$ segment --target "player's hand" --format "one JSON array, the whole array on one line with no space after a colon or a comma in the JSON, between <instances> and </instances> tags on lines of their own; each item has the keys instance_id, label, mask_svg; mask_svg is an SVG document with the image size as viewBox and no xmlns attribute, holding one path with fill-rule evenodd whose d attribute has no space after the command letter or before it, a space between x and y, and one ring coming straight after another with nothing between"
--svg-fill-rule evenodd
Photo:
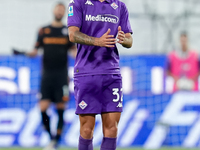
<instances>
[{"instance_id":1,"label":"player's hand","mask_svg":"<svg viewBox=\"0 0 200 150\"><path fill-rule=\"evenodd\" d=\"M121 26L118 27L118 32L117 41L118 43L123 44L125 39L125 33L121 30Z\"/></svg>"},{"instance_id":2,"label":"player's hand","mask_svg":"<svg viewBox=\"0 0 200 150\"><path fill-rule=\"evenodd\" d=\"M116 42L117 42L115 38L114 39L114 35L109 35L111 31L109 28L105 34L104 34L99 38L98 39L98 46L103 47L115 47Z\"/></svg>"}]
</instances>

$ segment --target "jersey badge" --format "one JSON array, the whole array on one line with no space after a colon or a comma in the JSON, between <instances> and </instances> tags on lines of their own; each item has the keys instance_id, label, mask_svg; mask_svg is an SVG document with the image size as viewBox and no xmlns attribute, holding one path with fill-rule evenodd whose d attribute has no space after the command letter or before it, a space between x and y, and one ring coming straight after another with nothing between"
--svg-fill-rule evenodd
<instances>
[{"instance_id":1,"label":"jersey badge","mask_svg":"<svg viewBox=\"0 0 200 150\"><path fill-rule=\"evenodd\" d=\"M73 16L73 6L71 6L70 5L69 10L68 16Z\"/></svg>"},{"instance_id":2,"label":"jersey badge","mask_svg":"<svg viewBox=\"0 0 200 150\"><path fill-rule=\"evenodd\" d=\"M89 0L87 0L85 4L90 5L95 5Z\"/></svg>"},{"instance_id":3,"label":"jersey badge","mask_svg":"<svg viewBox=\"0 0 200 150\"><path fill-rule=\"evenodd\" d=\"M118 6L117 4L113 2L111 5L115 10L116 8L117 10Z\"/></svg>"},{"instance_id":4,"label":"jersey badge","mask_svg":"<svg viewBox=\"0 0 200 150\"><path fill-rule=\"evenodd\" d=\"M45 34L50 34L51 30L50 28L45 28L44 31Z\"/></svg>"},{"instance_id":5,"label":"jersey badge","mask_svg":"<svg viewBox=\"0 0 200 150\"><path fill-rule=\"evenodd\" d=\"M70 3L75 3L74 0L70 0Z\"/></svg>"},{"instance_id":6,"label":"jersey badge","mask_svg":"<svg viewBox=\"0 0 200 150\"><path fill-rule=\"evenodd\" d=\"M79 106L81 109L85 109L87 107L87 103L86 102L82 100L79 104Z\"/></svg>"},{"instance_id":7,"label":"jersey badge","mask_svg":"<svg viewBox=\"0 0 200 150\"><path fill-rule=\"evenodd\" d=\"M67 35L68 33L68 29L67 28L63 28L62 31L62 32L63 35Z\"/></svg>"}]
</instances>

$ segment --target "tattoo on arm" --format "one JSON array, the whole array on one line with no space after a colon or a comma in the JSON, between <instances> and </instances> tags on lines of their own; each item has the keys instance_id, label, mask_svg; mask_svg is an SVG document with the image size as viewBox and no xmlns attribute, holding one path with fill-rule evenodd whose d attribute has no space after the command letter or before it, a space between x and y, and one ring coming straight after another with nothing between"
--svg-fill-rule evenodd
<instances>
[{"instance_id":1,"label":"tattoo on arm","mask_svg":"<svg viewBox=\"0 0 200 150\"><path fill-rule=\"evenodd\" d=\"M74 34L74 39L75 43L84 44L85 45L89 45L96 46L95 37L92 37L80 32L81 31L75 31Z\"/></svg>"}]
</instances>

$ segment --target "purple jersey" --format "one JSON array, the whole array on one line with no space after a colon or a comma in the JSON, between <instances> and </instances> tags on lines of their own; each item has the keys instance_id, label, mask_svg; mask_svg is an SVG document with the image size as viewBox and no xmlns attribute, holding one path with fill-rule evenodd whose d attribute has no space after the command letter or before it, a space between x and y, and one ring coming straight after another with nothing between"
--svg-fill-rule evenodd
<instances>
[{"instance_id":1,"label":"purple jersey","mask_svg":"<svg viewBox=\"0 0 200 150\"><path fill-rule=\"evenodd\" d=\"M79 27L81 32L93 37L101 37L105 33L106 33L109 28L111 29L111 35L117 36L118 30L118 26L121 26L122 30L126 33L132 33L132 32L128 17L128 11L124 3L118 0L105 0L103 3L98 0L71 0L69 5L68 22L68 26L75 26ZM112 48L93 46L84 45L80 44L77 44L78 51L75 64L74 75L75 76L93 75L98 74L120 74L119 61L119 54L116 46Z\"/></svg>"}]
</instances>

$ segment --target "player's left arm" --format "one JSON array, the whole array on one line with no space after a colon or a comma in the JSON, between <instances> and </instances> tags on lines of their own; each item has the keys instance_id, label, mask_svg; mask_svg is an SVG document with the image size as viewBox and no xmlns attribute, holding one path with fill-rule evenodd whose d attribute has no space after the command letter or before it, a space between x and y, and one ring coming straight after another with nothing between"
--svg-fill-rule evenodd
<instances>
[{"instance_id":1,"label":"player's left arm","mask_svg":"<svg viewBox=\"0 0 200 150\"><path fill-rule=\"evenodd\" d=\"M121 26L119 26L118 29L118 36L117 37L118 43L120 43L123 47L130 48L132 47L133 39L131 35L131 33L125 33L121 30Z\"/></svg>"},{"instance_id":2,"label":"player's left arm","mask_svg":"<svg viewBox=\"0 0 200 150\"><path fill-rule=\"evenodd\" d=\"M120 20L118 28L118 34L117 39L119 44L120 43L123 47L130 48L131 48L133 43L132 32L133 34L131 27L131 25L129 19L129 14L128 10L126 6L122 1L121 3L120 18Z\"/></svg>"},{"instance_id":3,"label":"player's left arm","mask_svg":"<svg viewBox=\"0 0 200 150\"><path fill-rule=\"evenodd\" d=\"M68 54L74 58L76 58L77 51L76 44L72 42L70 42L69 37L69 35L66 36L68 37L66 37L68 41L68 42L66 46L67 46Z\"/></svg>"}]
</instances>

